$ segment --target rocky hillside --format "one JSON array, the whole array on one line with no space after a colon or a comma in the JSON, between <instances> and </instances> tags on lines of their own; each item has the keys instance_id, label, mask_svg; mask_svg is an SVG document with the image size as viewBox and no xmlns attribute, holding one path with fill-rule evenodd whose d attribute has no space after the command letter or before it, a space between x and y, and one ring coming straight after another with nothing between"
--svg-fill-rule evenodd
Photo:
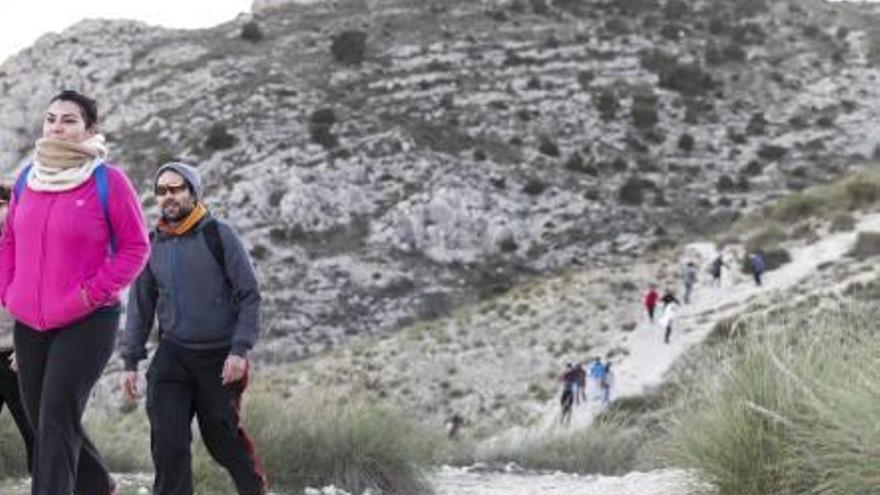
<instances>
[{"instance_id":1,"label":"rocky hillside","mask_svg":"<svg viewBox=\"0 0 880 495\"><path fill-rule=\"evenodd\" d=\"M281 361L333 347L353 335L380 333L448 314L458 306L507 291L520 282L578 265L605 266L630 259L665 243L716 229L763 200L834 177L876 152L871 130L878 117L876 16L871 7L810 1L554 0L471 1L343 0L305 4L275 0L255 3L253 14L204 31L167 30L130 22L86 20L60 34L47 35L0 67L1 158L8 174L28 157L47 98L63 87L75 87L99 97L113 154L146 194L153 169L174 155L198 163L206 175L211 206L230 219L245 234L266 288L267 337L258 354L265 362Z\"/></svg>"}]
</instances>

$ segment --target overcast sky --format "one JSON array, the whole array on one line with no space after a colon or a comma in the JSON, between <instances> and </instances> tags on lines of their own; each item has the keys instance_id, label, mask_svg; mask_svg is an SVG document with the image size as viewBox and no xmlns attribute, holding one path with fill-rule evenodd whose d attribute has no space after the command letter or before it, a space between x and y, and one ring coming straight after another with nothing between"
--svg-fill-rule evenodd
<instances>
[{"instance_id":1,"label":"overcast sky","mask_svg":"<svg viewBox=\"0 0 880 495\"><path fill-rule=\"evenodd\" d=\"M70 1L22 0L8 5L0 19L0 62L34 43L37 38L48 32L59 32L84 18L101 18L134 19L161 26L181 28L199 28L212 26L232 19L242 12L249 12L252 0L78 0Z\"/></svg>"},{"instance_id":2,"label":"overcast sky","mask_svg":"<svg viewBox=\"0 0 880 495\"><path fill-rule=\"evenodd\" d=\"M84 18L116 18L141 20L150 24L180 28L199 28L212 26L235 18L240 12L249 12L252 0L69 0L62 1L36 0L22 0L13 7L9 6L0 18L0 63L22 49L31 45L41 35L52 31L58 32Z\"/></svg>"}]
</instances>

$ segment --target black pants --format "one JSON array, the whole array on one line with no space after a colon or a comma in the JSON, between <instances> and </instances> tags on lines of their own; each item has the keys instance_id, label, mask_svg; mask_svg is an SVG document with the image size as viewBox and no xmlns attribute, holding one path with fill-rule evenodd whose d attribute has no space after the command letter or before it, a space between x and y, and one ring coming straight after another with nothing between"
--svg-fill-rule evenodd
<instances>
[{"instance_id":1,"label":"black pants","mask_svg":"<svg viewBox=\"0 0 880 495\"><path fill-rule=\"evenodd\" d=\"M670 340L670 338L672 331L672 322L670 321L667 325L665 331L665 333L664 342L668 344Z\"/></svg>"},{"instance_id":2,"label":"black pants","mask_svg":"<svg viewBox=\"0 0 880 495\"><path fill-rule=\"evenodd\" d=\"M28 470L32 471L33 448L34 438L32 429L21 402L17 375L10 367L10 361L13 350L8 350L0 351L0 410L5 403L23 440L26 449Z\"/></svg>"},{"instance_id":3,"label":"black pants","mask_svg":"<svg viewBox=\"0 0 880 495\"><path fill-rule=\"evenodd\" d=\"M112 353L120 317L119 306L97 312L68 326L40 333L18 321L14 326L14 340L21 396L27 416L34 429L34 445L31 495L66 495L72 492L78 495L109 495L114 489L113 482L99 453L84 432L81 421L91 390L103 371Z\"/></svg>"},{"instance_id":4,"label":"black pants","mask_svg":"<svg viewBox=\"0 0 880 495\"><path fill-rule=\"evenodd\" d=\"M229 472L240 495L257 495L265 493L266 478L252 441L240 423L241 397L247 385L248 373L240 381L226 386L222 385L221 374L230 349L212 350L191 350L164 339L160 343L147 373L147 409L151 426L151 448L156 474L154 485L154 495L192 495L191 442L191 423L195 415L204 442L211 456Z\"/></svg>"}]
</instances>

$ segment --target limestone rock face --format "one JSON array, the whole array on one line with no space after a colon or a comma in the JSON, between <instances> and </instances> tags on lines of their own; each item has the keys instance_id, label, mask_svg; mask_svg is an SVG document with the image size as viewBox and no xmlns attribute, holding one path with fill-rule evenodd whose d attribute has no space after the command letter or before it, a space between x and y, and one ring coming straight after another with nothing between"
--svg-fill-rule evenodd
<instances>
[{"instance_id":1,"label":"limestone rock face","mask_svg":"<svg viewBox=\"0 0 880 495\"><path fill-rule=\"evenodd\" d=\"M269 362L286 360L332 347L354 335L387 332L414 320L440 316L460 305L502 292L521 280L578 264L603 264L635 257L663 238L711 232L766 198L836 177L875 153L878 114L876 48L869 33L877 18L872 6L811 2L679 2L648 2L335 0L322 2L255 0L252 14L203 31L168 30L134 22L86 20L59 34L47 35L0 67L0 159L8 179L29 158L48 99L62 88L77 88L98 98L113 159L127 170L155 220L149 189L154 170L175 156L196 163L205 176L208 206L241 231L255 260L265 292L265 334L255 356ZM242 35L248 22L258 25L261 37Z\"/></svg>"}]
</instances>

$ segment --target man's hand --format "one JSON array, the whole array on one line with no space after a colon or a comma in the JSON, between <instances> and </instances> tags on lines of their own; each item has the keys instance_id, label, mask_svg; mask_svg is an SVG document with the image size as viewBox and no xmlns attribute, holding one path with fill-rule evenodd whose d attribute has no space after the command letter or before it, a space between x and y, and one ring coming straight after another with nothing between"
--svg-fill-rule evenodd
<instances>
[{"instance_id":1,"label":"man's hand","mask_svg":"<svg viewBox=\"0 0 880 495\"><path fill-rule=\"evenodd\" d=\"M124 371L121 378L120 385L126 398L132 402L137 402L138 386L138 371Z\"/></svg>"},{"instance_id":2,"label":"man's hand","mask_svg":"<svg viewBox=\"0 0 880 495\"><path fill-rule=\"evenodd\" d=\"M13 372L17 373L18 369L16 357L16 354L13 352L10 357L10 360L9 367Z\"/></svg>"},{"instance_id":3,"label":"man's hand","mask_svg":"<svg viewBox=\"0 0 880 495\"><path fill-rule=\"evenodd\" d=\"M242 379L247 369L248 364L246 359L236 355L230 354L227 358L224 364L223 371L221 375L223 385L227 385L233 383Z\"/></svg>"}]
</instances>

